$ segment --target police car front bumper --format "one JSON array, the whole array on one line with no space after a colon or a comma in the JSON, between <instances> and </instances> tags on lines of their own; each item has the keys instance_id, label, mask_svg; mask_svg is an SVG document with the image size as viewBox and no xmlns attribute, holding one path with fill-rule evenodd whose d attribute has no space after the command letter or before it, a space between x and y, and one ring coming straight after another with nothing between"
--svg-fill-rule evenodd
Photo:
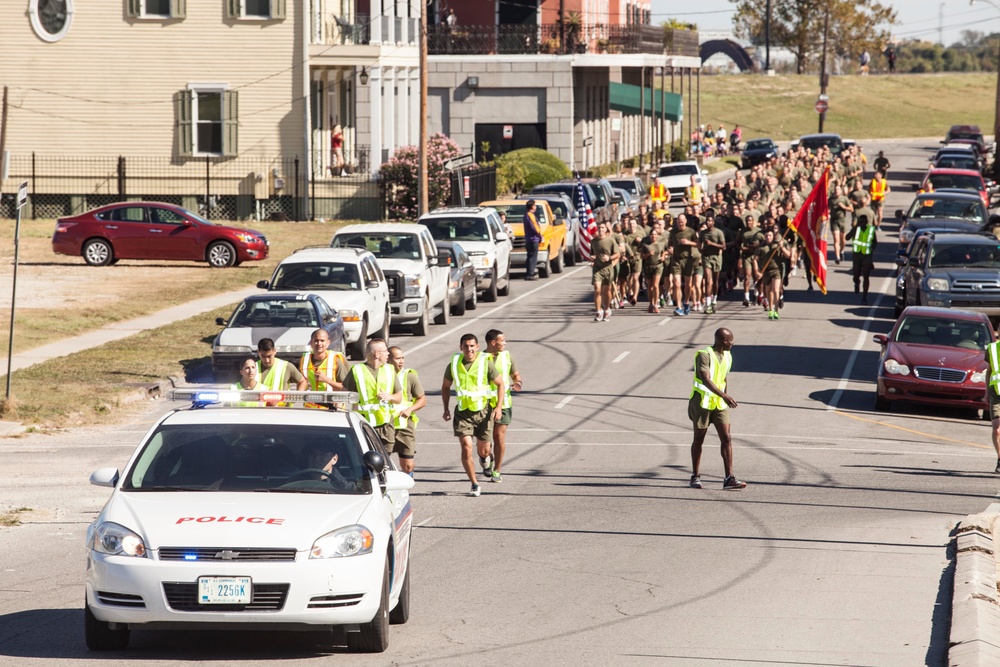
<instances>
[{"instance_id":1,"label":"police car front bumper","mask_svg":"<svg viewBox=\"0 0 1000 667\"><path fill-rule=\"evenodd\" d=\"M153 628L172 629L190 627L194 624L278 625L349 625L369 622L374 617L380 604L385 551L345 558L309 559L308 552L298 552L294 562L250 562L217 561L205 562L161 561L154 555L144 558L107 555L88 549L86 591L86 601L97 620ZM197 582L199 576L250 577L254 595L253 602L245 608L238 605L197 605Z\"/></svg>"}]
</instances>

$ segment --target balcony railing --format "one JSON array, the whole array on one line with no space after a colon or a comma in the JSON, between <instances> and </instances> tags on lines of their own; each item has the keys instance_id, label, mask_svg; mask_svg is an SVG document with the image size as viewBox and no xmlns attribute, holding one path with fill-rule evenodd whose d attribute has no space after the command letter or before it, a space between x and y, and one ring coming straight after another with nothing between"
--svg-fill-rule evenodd
<instances>
[{"instance_id":1,"label":"balcony railing","mask_svg":"<svg viewBox=\"0 0 1000 667\"><path fill-rule=\"evenodd\" d=\"M451 27L442 24L428 27L428 52L433 55L552 54L596 53L698 55L698 39L696 31L665 31L660 27L645 25L614 25L592 24L574 28L568 26L561 29L559 25L458 25Z\"/></svg>"},{"instance_id":2,"label":"balcony railing","mask_svg":"<svg viewBox=\"0 0 1000 667\"><path fill-rule=\"evenodd\" d=\"M351 19L332 14L327 16L322 42L329 45L366 45L370 43L370 19L368 15L357 14Z\"/></svg>"}]
</instances>

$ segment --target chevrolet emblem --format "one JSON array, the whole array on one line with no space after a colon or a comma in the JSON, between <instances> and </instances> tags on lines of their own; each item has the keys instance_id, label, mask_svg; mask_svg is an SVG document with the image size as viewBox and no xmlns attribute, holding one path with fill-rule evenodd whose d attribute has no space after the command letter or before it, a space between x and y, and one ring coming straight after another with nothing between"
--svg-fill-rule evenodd
<instances>
[{"instance_id":1,"label":"chevrolet emblem","mask_svg":"<svg viewBox=\"0 0 1000 667\"><path fill-rule=\"evenodd\" d=\"M240 552L236 551L228 550L222 550L215 555L215 559L230 560L235 560L239 558Z\"/></svg>"}]
</instances>

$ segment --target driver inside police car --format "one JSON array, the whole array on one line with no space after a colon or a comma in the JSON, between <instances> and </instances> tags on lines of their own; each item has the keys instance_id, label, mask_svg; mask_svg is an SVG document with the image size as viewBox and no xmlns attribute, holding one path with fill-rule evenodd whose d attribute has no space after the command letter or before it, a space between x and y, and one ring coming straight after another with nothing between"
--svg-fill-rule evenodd
<instances>
[{"instance_id":1,"label":"driver inside police car","mask_svg":"<svg viewBox=\"0 0 1000 667\"><path fill-rule=\"evenodd\" d=\"M345 477L342 471L337 465L342 456L347 457L342 444L328 441L315 441L305 448L305 469L312 473L308 479L319 480L328 480L335 488L353 488L356 484Z\"/></svg>"}]
</instances>

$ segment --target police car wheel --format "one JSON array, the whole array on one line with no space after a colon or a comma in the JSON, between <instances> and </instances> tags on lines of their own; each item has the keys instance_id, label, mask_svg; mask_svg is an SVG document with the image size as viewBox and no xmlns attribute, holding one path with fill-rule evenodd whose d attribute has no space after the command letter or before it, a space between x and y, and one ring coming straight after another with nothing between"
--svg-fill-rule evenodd
<instances>
[{"instance_id":1,"label":"police car wheel","mask_svg":"<svg viewBox=\"0 0 1000 667\"><path fill-rule=\"evenodd\" d=\"M98 620L93 614L85 600L85 639L88 649L95 651L122 650L128 647L130 639L130 632L127 626L122 624L112 630L108 622Z\"/></svg>"},{"instance_id":2,"label":"police car wheel","mask_svg":"<svg viewBox=\"0 0 1000 667\"><path fill-rule=\"evenodd\" d=\"M388 560L385 561L384 569L380 605L373 619L369 622L361 625L360 632L352 632L347 634L348 646L354 652L378 653L384 652L388 647L389 617L388 605L389 601L389 574Z\"/></svg>"},{"instance_id":3,"label":"police car wheel","mask_svg":"<svg viewBox=\"0 0 1000 667\"><path fill-rule=\"evenodd\" d=\"M410 598L410 578L412 560L408 559L407 564L407 569L404 581L402 585L396 606L392 609L389 615L390 624L399 625L407 623L410 614L409 610Z\"/></svg>"}]
</instances>

